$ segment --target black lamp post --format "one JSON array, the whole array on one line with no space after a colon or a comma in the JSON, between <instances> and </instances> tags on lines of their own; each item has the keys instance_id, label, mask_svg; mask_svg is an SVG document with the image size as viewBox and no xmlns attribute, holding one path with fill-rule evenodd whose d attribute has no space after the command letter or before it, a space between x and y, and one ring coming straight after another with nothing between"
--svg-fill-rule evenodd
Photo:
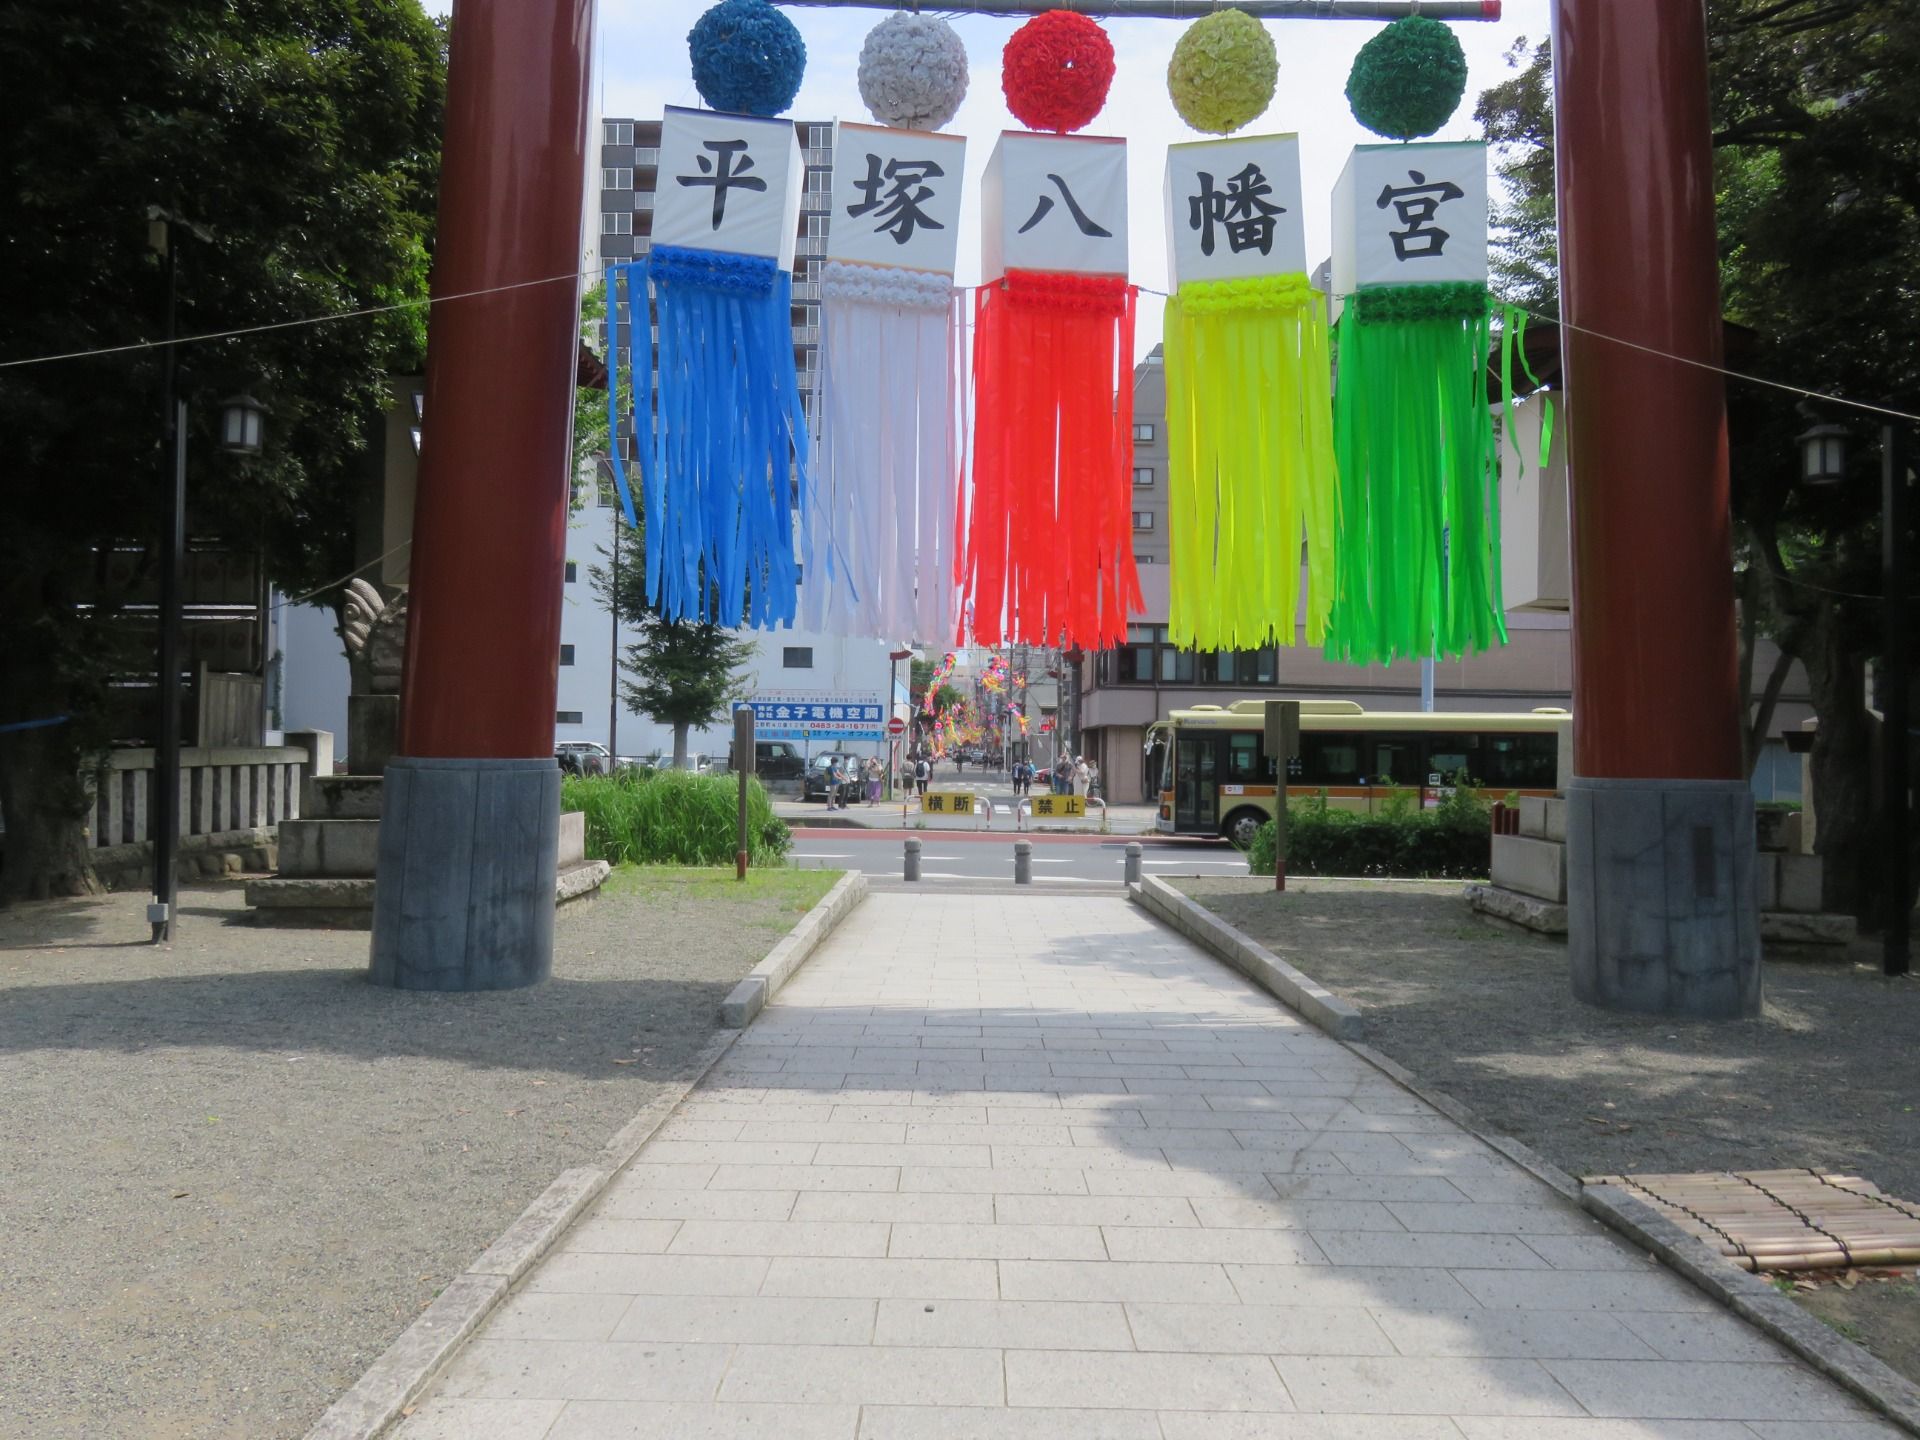
<instances>
[{"instance_id":1,"label":"black lamp post","mask_svg":"<svg viewBox=\"0 0 1920 1440\"><path fill-rule=\"evenodd\" d=\"M1910 838L1910 726L1908 646L1908 586L1909 473L1904 429L1888 425L1882 432L1883 469L1882 560L1883 642L1880 675L1882 730L1883 883L1889 895L1883 939L1883 972L1890 977L1907 974L1910 966L1910 926L1907 902ZM1802 482L1815 487L1835 486L1846 479L1848 431L1839 425L1817 424L1799 436Z\"/></svg>"},{"instance_id":2,"label":"black lamp post","mask_svg":"<svg viewBox=\"0 0 1920 1440\"><path fill-rule=\"evenodd\" d=\"M169 211L153 205L147 210L149 246L161 256L166 288L164 374L163 464L167 466L160 554L158 665L159 713L153 774L153 891L147 913L153 943L171 943L177 911L176 849L180 831L181 582L184 566L187 406L180 396L176 346L176 238L184 234L209 242L211 233ZM220 434L223 450L250 456L260 453L265 407L244 393L222 402Z\"/></svg>"}]
</instances>

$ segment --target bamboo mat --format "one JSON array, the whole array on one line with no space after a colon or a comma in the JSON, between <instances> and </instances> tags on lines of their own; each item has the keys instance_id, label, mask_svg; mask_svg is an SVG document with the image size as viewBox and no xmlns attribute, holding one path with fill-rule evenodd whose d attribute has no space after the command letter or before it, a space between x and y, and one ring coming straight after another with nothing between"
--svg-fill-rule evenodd
<instances>
[{"instance_id":1,"label":"bamboo mat","mask_svg":"<svg viewBox=\"0 0 1920 1440\"><path fill-rule=\"evenodd\" d=\"M1587 1177L1585 1185L1613 1185L1649 1204L1747 1270L1760 1271L1899 1266L1920 1263L1920 1206L1888 1195L1863 1178L1795 1169L1734 1173L1652 1174Z\"/></svg>"}]
</instances>

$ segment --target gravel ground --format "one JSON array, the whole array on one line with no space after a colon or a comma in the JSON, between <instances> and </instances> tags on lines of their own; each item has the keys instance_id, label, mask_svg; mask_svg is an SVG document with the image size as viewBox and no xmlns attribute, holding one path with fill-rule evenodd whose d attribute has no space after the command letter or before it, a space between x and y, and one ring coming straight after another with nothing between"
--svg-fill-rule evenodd
<instances>
[{"instance_id":1,"label":"gravel ground","mask_svg":"<svg viewBox=\"0 0 1920 1440\"><path fill-rule=\"evenodd\" d=\"M1767 960L1765 1014L1755 1021L1695 1022L1604 1012L1572 998L1564 945L1474 916L1453 883L1294 880L1283 895L1244 881L1195 880L1179 887L1365 1011L1366 1041L1576 1175L1809 1166L1862 1174L1895 1194L1920 1200L1920 1106L1914 1058L1920 1051L1920 979L1886 980L1864 946L1846 961Z\"/></svg>"},{"instance_id":2,"label":"gravel ground","mask_svg":"<svg viewBox=\"0 0 1920 1440\"><path fill-rule=\"evenodd\" d=\"M1454 884L1303 879L1276 895L1265 882L1190 880L1178 887L1365 1011L1366 1041L1574 1175L1807 1167L1863 1175L1894 1195L1920 1201L1920 1106L1914 1057L1920 1052L1920 979L1882 977L1875 948L1858 944L1842 957L1767 956L1765 1013L1758 1020L1708 1023L1609 1013L1583 1004L1570 994L1565 946L1473 915ZM1909 1376L1920 1381L1920 1287L1905 1283L1793 1292L1794 1298Z\"/></svg>"},{"instance_id":3,"label":"gravel ground","mask_svg":"<svg viewBox=\"0 0 1920 1440\"><path fill-rule=\"evenodd\" d=\"M409 994L365 984L366 934L260 929L247 925L238 884L183 891L181 940L170 953L145 945L144 894L36 904L0 914L0 1437L266 1440L297 1436L562 1169L590 1158L631 1115L678 1078L716 1027L718 1001L836 877L818 872L761 872L747 895L700 872L618 873L601 897L560 917L554 979L534 990L478 995Z\"/></svg>"}]
</instances>

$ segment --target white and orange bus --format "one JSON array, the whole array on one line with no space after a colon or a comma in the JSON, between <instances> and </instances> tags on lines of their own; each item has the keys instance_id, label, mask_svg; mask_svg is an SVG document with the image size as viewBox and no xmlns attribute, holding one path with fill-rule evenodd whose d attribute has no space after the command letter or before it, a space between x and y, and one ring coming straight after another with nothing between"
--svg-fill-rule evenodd
<instances>
[{"instance_id":1,"label":"white and orange bus","mask_svg":"<svg viewBox=\"0 0 1920 1440\"><path fill-rule=\"evenodd\" d=\"M1301 701L1300 754L1287 764L1287 791L1290 801L1325 794L1332 806L1372 812L1399 795L1425 805L1456 774L1467 773L1491 800L1514 794L1551 794L1564 788L1572 768L1572 716L1559 708L1516 713L1369 712L1351 701ZM1244 699L1225 707L1204 705L1174 712L1148 729L1148 774L1159 776L1157 831L1170 835L1221 835L1244 847L1273 812L1279 777L1265 749L1265 701Z\"/></svg>"}]
</instances>

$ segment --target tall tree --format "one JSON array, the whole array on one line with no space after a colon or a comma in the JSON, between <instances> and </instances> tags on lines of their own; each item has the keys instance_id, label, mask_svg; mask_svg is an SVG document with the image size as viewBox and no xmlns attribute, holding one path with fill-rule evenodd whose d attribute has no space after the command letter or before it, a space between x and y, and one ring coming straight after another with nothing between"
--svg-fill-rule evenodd
<instances>
[{"instance_id":1,"label":"tall tree","mask_svg":"<svg viewBox=\"0 0 1920 1440\"><path fill-rule=\"evenodd\" d=\"M610 566L596 565L590 569L591 585L602 603L616 610L622 623L637 630L638 638L626 647L621 661L621 698L631 710L673 727L673 757L677 766L686 760L689 730L717 722L728 713L732 702L741 697L744 680L740 670L754 654L756 643L728 629L702 622L664 620L647 600L643 564L633 563L621 566L616 587ZM641 547L636 539L622 545L637 558Z\"/></svg>"},{"instance_id":2,"label":"tall tree","mask_svg":"<svg viewBox=\"0 0 1920 1440\"><path fill-rule=\"evenodd\" d=\"M1811 760L1828 905L1874 922L1913 896L1885 894L1877 865L1866 661L1879 654L1879 417L1855 408L1793 395L1795 387L1915 413L1920 407L1920 171L1920 94L1910 81L1920 63L1920 9L1902 0L1708 0L1723 300L1727 315L1759 337L1740 369L1786 390L1736 376L1728 381L1732 492L1743 616L1805 665L1819 725ZM1552 202L1552 137L1548 61L1544 47L1515 50L1516 78L1483 94L1477 116L1505 150L1498 164L1511 189L1499 238L1502 277L1553 276L1552 230L1533 223ZM1853 437L1853 477L1820 491L1800 484L1795 436L1815 419L1844 425Z\"/></svg>"},{"instance_id":3,"label":"tall tree","mask_svg":"<svg viewBox=\"0 0 1920 1440\"><path fill-rule=\"evenodd\" d=\"M112 5L50 6L33 0L0 2L0 158L8 187L0 211L0 268L8 278L0 361L82 353L0 369L0 430L10 447L8 480L0 493L0 725L57 720L35 729L0 730L0 809L6 828L0 899L86 890L92 883L82 832L85 767L116 736L107 699L114 678L151 669L150 633L127 624L123 605L152 575L114 589L96 568L110 547L154 542L172 486L161 446L164 292L147 239L147 207L160 205L204 228L207 239L176 233L180 334L222 336L178 347L189 417L189 532L264 550L269 576L290 593L336 581L353 565L352 516L371 477L363 455L389 373L417 368L423 352L429 241L444 92L444 36L414 0L118 0ZM219 399L244 388L270 405L269 447L241 465L220 453L213 435ZM395 303L409 307L370 316L353 313Z\"/></svg>"}]
</instances>

